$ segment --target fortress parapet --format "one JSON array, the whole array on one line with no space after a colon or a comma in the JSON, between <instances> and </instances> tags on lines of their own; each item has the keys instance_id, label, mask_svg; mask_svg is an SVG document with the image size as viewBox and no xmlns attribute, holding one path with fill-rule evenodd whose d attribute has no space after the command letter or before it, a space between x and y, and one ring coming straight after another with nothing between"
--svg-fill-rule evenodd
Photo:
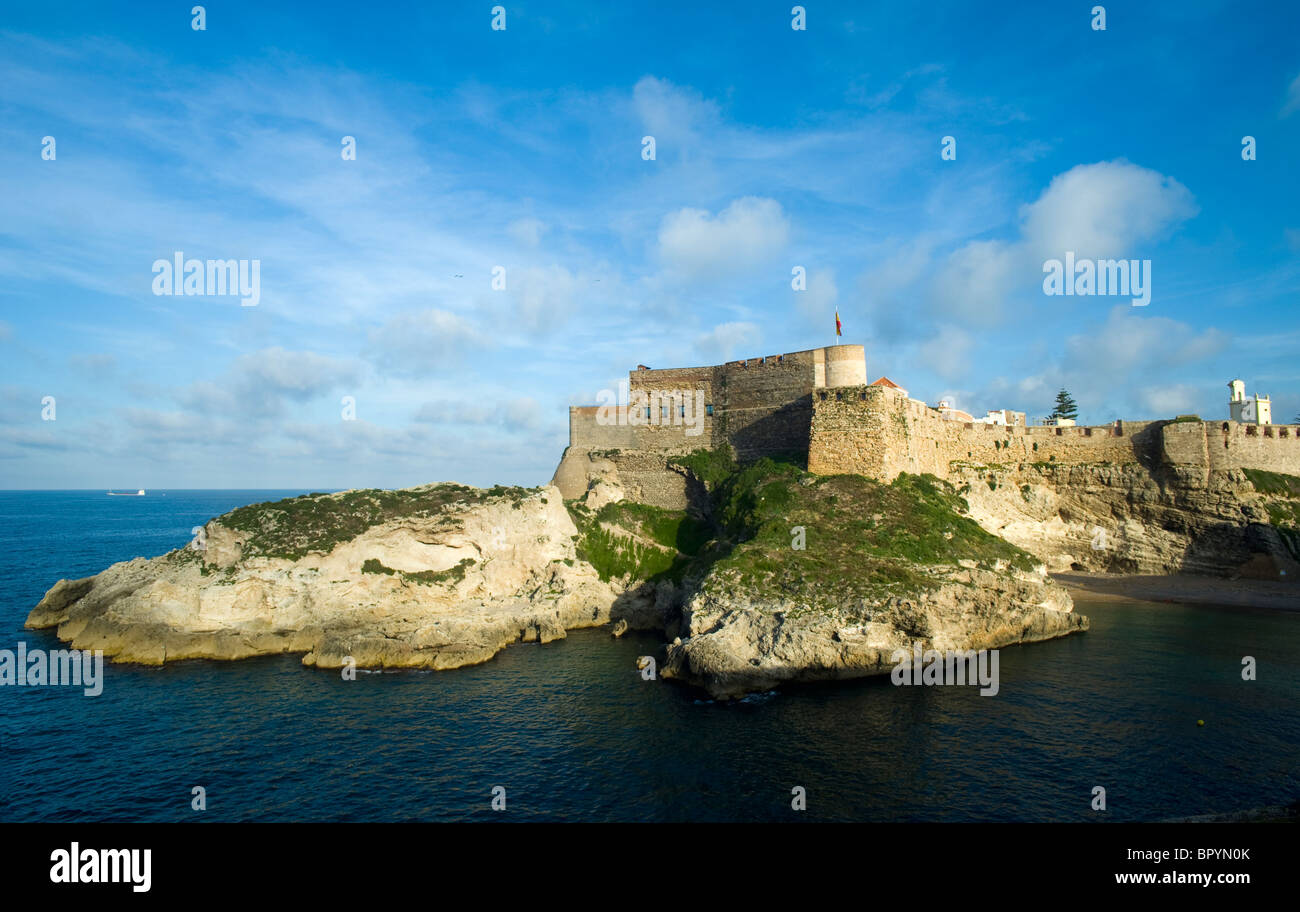
<instances>
[{"instance_id":1,"label":"fortress parapet","mask_svg":"<svg viewBox=\"0 0 1300 912\"><path fill-rule=\"evenodd\" d=\"M1043 464L1066 465L1164 465L1196 473L1253 468L1300 475L1300 427L1182 418L1172 421L1117 422L1099 426L1026 427L1021 413L1002 410L1003 422L953 420L954 411L931 408L885 378L868 385L863 345L840 345L690 368L653 369L638 365L618 391L602 391L600 405L570 408L570 443L553 480L567 498L582 496L594 478L615 473L631 497L663 506L683 508L688 500L686 477L669 466L672 456L728 443L738 459L746 461L765 456L805 457L809 471L822 474L853 473L887 481L904 472L949 478L969 465Z\"/></svg>"}]
</instances>

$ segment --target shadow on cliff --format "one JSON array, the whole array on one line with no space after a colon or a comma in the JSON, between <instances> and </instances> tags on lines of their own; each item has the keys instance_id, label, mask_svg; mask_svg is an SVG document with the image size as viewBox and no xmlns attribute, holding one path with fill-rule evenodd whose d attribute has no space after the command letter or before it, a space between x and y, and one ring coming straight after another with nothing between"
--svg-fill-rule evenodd
<instances>
[{"instance_id":1,"label":"shadow on cliff","mask_svg":"<svg viewBox=\"0 0 1300 912\"><path fill-rule=\"evenodd\" d=\"M729 525L722 516L721 500L729 496L729 483L745 468L759 461L743 459L731 464L729 481L711 491L705 481L688 466L672 464L668 467L682 475L685 480L689 515L706 524L710 531L710 540L701 548L693 548L692 543L681 537L687 534L687 526L680 526L676 545L680 553L691 555L689 561L633 586L616 598L611 608L611 622L625 621L630 629L661 630L670 641L679 635L683 608L696 593L715 564L729 556L736 546L755 534L743 521L733 517ZM806 472L807 452L795 450L773 455L770 451L761 458L775 466L786 464Z\"/></svg>"}]
</instances>

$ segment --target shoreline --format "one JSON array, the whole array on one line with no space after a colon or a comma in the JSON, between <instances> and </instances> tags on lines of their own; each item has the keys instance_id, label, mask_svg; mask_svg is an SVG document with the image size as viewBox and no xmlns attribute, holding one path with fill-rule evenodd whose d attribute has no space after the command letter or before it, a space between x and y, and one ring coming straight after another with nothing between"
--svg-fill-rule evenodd
<instances>
[{"instance_id":1,"label":"shoreline","mask_svg":"<svg viewBox=\"0 0 1300 912\"><path fill-rule=\"evenodd\" d=\"M1185 574L1159 575L1127 575L1092 572L1051 573L1051 578L1074 593L1112 596L1136 601L1159 602L1174 602L1268 609L1300 612L1300 583L1255 579L1233 579Z\"/></svg>"}]
</instances>

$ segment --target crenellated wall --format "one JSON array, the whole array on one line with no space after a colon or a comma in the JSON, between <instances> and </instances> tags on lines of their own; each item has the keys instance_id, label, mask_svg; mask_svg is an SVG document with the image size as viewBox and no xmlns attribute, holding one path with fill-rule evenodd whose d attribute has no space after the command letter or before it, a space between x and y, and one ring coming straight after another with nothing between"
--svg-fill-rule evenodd
<instances>
[{"instance_id":1,"label":"crenellated wall","mask_svg":"<svg viewBox=\"0 0 1300 912\"><path fill-rule=\"evenodd\" d=\"M808 463L809 470L820 474L857 473L888 481L905 471L948 477L954 464L1049 463L1059 465L1175 465L1204 472L1250 468L1300 475L1300 427L1243 425L1232 422L1118 422L1107 426L1015 427L948 421L925 405L887 388L867 386L815 392Z\"/></svg>"},{"instance_id":2,"label":"crenellated wall","mask_svg":"<svg viewBox=\"0 0 1300 912\"><path fill-rule=\"evenodd\" d=\"M683 503L685 481L666 464L670 456L728 443L741 462L765 456L806 454L808 470L821 474L859 474L887 481L904 472L949 478L960 464L1140 465L1152 470L1162 465L1202 474L1251 467L1300 476L1300 427L1247 425L1234 422L1172 421L1118 422L1106 426L1027 427L951 421L896 388L867 385L862 347L846 345L729 362L719 366L630 371L628 400L636 404L638 393L683 392L695 396L702 413L697 423L671 406L665 417L655 401L649 423L629 421L629 405L570 407L570 445L554 478L566 497L580 497L599 474L612 472L651 503ZM645 405L634 405L638 420Z\"/></svg>"},{"instance_id":3,"label":"crenellated wall","mask_svg":"<svg viewBox=\"0 0 1300 912\"><path fill-rule=\"evenodd\" d=\"M1206 449L1211 470L1218 470L1247 468L1260 469L1300 476L1300 425L1275 425L1261 426L1227 422L1205 422L1206 438Z\"/></svg>"}]
</instances>

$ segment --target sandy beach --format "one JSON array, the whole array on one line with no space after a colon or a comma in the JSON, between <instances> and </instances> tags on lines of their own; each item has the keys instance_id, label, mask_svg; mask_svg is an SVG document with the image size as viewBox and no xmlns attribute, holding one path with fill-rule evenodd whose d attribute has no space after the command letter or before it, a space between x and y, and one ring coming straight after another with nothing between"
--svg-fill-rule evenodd
<instances>
[{"instance_id":1,"label":"sandy beach","mask_svg":"<svg viewBox=\"0 0 1300 912\"><path fill-rule=\"evenodd\" d=\"M1122 575L1099 573L1071 572L1052 574L1053 578L1074 592L1102 594L1142 601L1197 603L1300 611L1300 582L1248 579L1232 579L1187 575Z\"/></svg>"}]
</instances>

